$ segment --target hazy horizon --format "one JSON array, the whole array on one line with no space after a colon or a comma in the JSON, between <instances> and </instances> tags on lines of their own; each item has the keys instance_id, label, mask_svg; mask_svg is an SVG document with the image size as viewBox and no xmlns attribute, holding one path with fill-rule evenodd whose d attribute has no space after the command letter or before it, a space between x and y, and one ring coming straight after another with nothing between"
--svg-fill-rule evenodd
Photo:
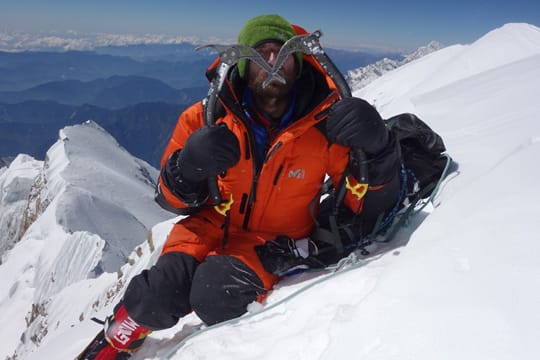
<instances>
[{"instance_id":1,"label":"hazy horizon","mask_svg":"<svg viewBox=\"0 0 540 360\"><path fill-rule=\"evenodd\" d=\"M278 13L293 23L303 26L309 31L320 29L324 34L324 44L332 47L346 49L362 49L366 48L390 51L409 51L434 40L446 45L471 42L491 30L511 22L524 22L540 26L540 2L529 0L517 0L511 3L498 0L489 2L479 1L458 1L438 3L421 0L394 3L390 2L372 3L351 0L332 2L318 0L260 4L245 0L241 0L230 3L214 0L187 3L170 0L157 0L152 2L141 0L117 0L113 2L98 0L91 2L76 2L65 0L51 0L46 3L35 0L21 0L17 2L0 0L0 33L59 34L76 33L85 34L160 35L204 40L215 39L234 41L239 31L248 19L259 14Z\"/></svg>"}]
</instances>

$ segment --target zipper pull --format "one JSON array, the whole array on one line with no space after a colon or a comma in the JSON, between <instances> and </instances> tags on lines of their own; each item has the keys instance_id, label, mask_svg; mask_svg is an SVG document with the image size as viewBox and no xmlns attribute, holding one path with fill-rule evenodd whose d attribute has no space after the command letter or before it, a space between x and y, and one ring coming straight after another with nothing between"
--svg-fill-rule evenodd
<instances>
[{"instance_id":1,"label":"zipper pull","mask_svg":"<svg viewBox=\"0 0 540 360\"><path fill-rule=\"evenodd\" d=\"M280 140L268 153L264 161L265 163L269 161L269 160L274 154L282 145L283 144Z\"/></svg>"}]
</instances>

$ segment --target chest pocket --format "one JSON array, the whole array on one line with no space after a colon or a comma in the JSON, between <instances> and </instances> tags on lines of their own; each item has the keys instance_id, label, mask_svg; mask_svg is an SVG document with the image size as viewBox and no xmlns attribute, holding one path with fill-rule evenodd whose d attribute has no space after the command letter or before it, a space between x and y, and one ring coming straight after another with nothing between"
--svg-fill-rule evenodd
<instances>
[{"instance_id":1,"label":"chest pocket","mask_svg":"<svg viewBox=\"0 0 540 360\"><path fill-rule=\"evenodd\" d=\"M301 137L286 145L275 159L279 161L279 165L274 175L273 184L274 188L272 192L279 197L284 196L290 200L304 198L309 203L319 191L326 172L327 154L326 145L319 141L314 141L309 137Z\"/></svg>"}]
</instances>

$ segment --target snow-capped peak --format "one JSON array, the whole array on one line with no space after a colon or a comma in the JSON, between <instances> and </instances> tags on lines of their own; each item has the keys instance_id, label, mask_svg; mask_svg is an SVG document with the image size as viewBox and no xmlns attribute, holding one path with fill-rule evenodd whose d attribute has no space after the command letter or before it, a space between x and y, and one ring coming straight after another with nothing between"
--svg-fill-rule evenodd
<instances>
[{"instance_id":1,"label":"snow-capped peak","mask_svg":"<svg viewBox=\"0 0 540 360\"><path fill-rule=\"evenodd\" d=\"M361 89L355 91L356 96L364 97L369 101L376 105L379 110L388 115L392 114L398 111L411 111L414 107L410 101L421 94L435 90L461 80L540 54L540 28L527 24L507 24L488 33L471 44L465 45L454 45L446 47L400 67L399 72L390 72L383 78L378 79ZM385 86L385 93L375 89ZM387 87L384 83L393 85ZM396 101L401 98L403 102ZM392 106L388 106L390 102Z\"/></svg>"},{"instance_id":2,"label":"snow-capped peak","mask_svg":"<svg viewBox=\"0 0 540 360\"><path fill-rule=\"evenodd\" d=\"M10 317L10 326L0 329L3 350L0 357L12 355L17 346L19 356L41 342L50 330L49 326L69 327L73 320L62 321L57 312L65 312L62 299L65 293L84 285L85 281L96 277L113 288L118 286L116 272L128 262L128 257L140 243L144 243L152 226L172 217L170 213L163 211L153 200L155 182L159 172L143 161L135 158L124 149L102 128L91 120L83 124L66 127L59 132L59 139L48 151L44 163L32 161L26 157L19 156L2 175L2 191L14 196L18 194L17 189L22 187L26 196L20 196L22 203L17 213L2 214L2 222L20 218L26 219L26 231L20 240L12 239L11 244L18 241L12 249L4 253L0 274L2 281L0 288L0 318ZM107 300L107 292L100 291L83 302L71 305L68 312L79 317L91 310L91 304ZM32 169L25 171L27 182L19 181L19 187L14 189L12 180L27 162Z\"/></svg>"},{"instance_id":3,"label":"snow-capped peak","mask_svg":"<svg viewBox=\"0 0 540 360\"><path fill-rule=\"evenodd\" d=\"M353 70L348 71L346 75L347 80L351 88L355 91L360 89L384 74L412 61L413 61L442 48L444 46L436 41L432 41L425 46L420 47L411 53L404 55L402 59L394 59L384 58L372 64Z\"/></svg>"},{"instance_id":4,"label":"snow-capped peak","mask_svg":"<svg viewBox=\"0 0 540 360\"><path fill-rule=\"evenodd\" d=\"M407 63L413 61L440 49L444 47L442 44L436 41L431 41L431 42L424 46L422 46L417 49L411 53L404 56L403 63Z\"/></svg>"}]
</instances>

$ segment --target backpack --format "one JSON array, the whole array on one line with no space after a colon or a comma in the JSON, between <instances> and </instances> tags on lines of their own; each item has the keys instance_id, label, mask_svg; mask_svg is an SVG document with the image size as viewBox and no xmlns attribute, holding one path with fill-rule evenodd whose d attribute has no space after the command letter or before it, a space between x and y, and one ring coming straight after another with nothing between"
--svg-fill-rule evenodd
<instances>
[{"instance_id":1,"label":"backpack","mask_svg":"<svg viewBox=\"0 0 540 360\"><path fill-rule=\"evenodd\" d=\"M403 165L413 179L408 184L408 192L409 194L421 191L421 198L428 198L434 190L435 186L443 174L448 162L448 158L445 154L446 148L441 137L434 131L423 121L415 115L410 113L403 113L385 120L387 126L397 139L401 148Z\"/></svg>"},{"instance_id":2,"label":"backpack","mask_svg":"<svg viewBox=\"0 0 540 360\"><path fill-rule=\"evenodd\" d=\"M452 159L448 155L442 138L423 121L415 115L410 113L403 113L385 120L386 124L397 140L401 149L402 163L401 173L400 196L394 208L380 215L376 222L367 233L362 227L362 214L355 214L343 204L335 204L336 195L345 190L339 186L332 186L330 179L325 185L325 191L329 196L320 204L319 213L317 217L317 228L311 236L318 249L318 259L328 265L336 262L356 249L361 249L364 255L368 254L365 247L375 241L380 242L390 242L399 229L404 225L415 211L420 211L432 198L435 194L441 181L445 178L452 163Z\"/></svg>"}]
</instances>

